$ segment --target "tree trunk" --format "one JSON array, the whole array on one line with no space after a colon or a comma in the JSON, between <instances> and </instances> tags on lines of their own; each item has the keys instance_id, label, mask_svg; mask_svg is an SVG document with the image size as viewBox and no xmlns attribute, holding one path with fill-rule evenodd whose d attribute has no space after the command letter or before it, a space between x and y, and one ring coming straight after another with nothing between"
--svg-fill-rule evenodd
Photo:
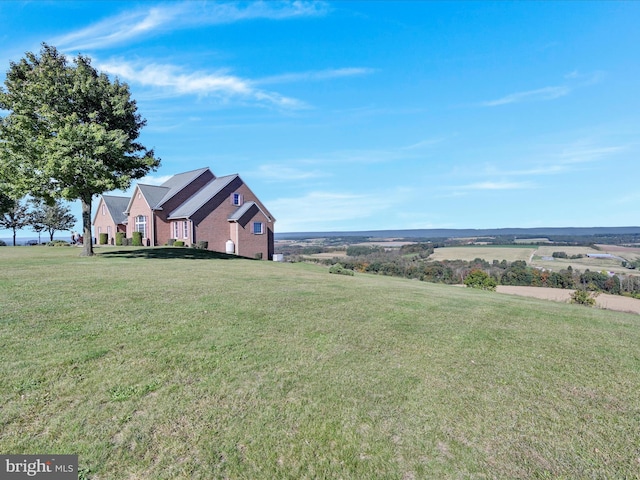
<instances>
[{"instance_id":1,"label":"tree trunk","mask_svg":"<svg viewBox=\"0 0 640 480\"><path fill-rule=\"evenodd\" d=\"M16 229L17 228L13 227L13 245L15 248L16 244Z\"/></svg>"},{"instance_id":2,"label":"tree trunk","mask_svg":"<svg viewBox=\"0 0 640 480\"><path fill-rule=\"evenodd\" d=\"M81 199L82 209L83 231L83 250L80 256L91 256L94 254L93 249L93 244L91 236L91 198L87 200L83 198Z\"/></svg>"}]
</instances>

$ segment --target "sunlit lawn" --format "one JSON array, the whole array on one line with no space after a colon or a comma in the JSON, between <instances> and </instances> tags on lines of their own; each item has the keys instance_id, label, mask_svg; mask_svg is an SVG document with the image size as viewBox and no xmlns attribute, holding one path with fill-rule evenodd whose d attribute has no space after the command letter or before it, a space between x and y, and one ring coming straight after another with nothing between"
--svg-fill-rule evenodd
<instances>
[{"instance_id":1,"label":"sunlit lawn","mask_svg":"<svg viewBox=\"0 0 640 480\"><path fill-rule=\"evenodd\" d=\"M0 252L0 450L4 453L78 453L83 478L106 479L230 478L235 479L593 478L638 478L640 471L640 321L639 316L381 276L337 276L320 266L231 259L180 249L97 249L97 257L81 258L77 249L60 247L1 247Z\"/></svg>"}]
</instances>

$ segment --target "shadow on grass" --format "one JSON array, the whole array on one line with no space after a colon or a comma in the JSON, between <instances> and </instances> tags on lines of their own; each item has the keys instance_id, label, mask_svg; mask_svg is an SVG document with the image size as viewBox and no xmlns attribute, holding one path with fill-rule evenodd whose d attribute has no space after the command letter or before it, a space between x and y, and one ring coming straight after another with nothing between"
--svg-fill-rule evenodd
<instances>
[{"instance_id":1,"label":"shadow on grass","mask_svg":"<svg viewBox=\"0 0 640 480\"><path fill-rule=\"evenodd\" d=\"M128 258L166 259L191 259L220 260L233 260L242 259L246 260L250 258L217 252L192 248L172 247L157 247L155 248L144 247L136 249L118 250L99 252L98 255L107 257Z\"/></svg>"}]
</instances>

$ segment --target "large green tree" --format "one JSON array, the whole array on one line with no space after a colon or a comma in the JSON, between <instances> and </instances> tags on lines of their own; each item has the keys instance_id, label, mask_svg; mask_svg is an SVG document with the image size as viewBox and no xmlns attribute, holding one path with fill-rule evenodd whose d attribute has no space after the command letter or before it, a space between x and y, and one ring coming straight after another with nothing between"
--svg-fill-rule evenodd
<instances>
[{"instance_id":1,"label":"large green tree","mask_svg":"<svg viewBox=\"0 0 640 480\"><path fill-rule=\"evenodd\" d=\"M53 205L49 205L40 199L35 199L31 201L33 209L30 213L31 217L31 227L37 232L47 231L52 242L55 231L63 231L72 229L77 219L72 215L69 207L64 205L59 201L55 201Z\"/></svg>"},{"instance_id":2,"label":"large green tree","mask_svg":"<svg viewBox=\"0 0 640 480\"><path fill-rule=\"evenodd\" d=\"M160 160L155 158L153 150L146 149L137 139L146 122L138 113L136 103L131 97L128 85L109 78L92 67L90 59L80 54L71 61L54 47L44 43L38 55L30 52L18 62L12 62L6 76L5 87L0 89L0 109L10 112L0 121L0 189L16 199L28 193L35 198L42 198L50 204L57 198L81 201L84 245L83 255L93 255L91 228L91 204L94 197L106 191L128 188L133 180L142 177L159 166Z\"/></svg>"}]
</instances>

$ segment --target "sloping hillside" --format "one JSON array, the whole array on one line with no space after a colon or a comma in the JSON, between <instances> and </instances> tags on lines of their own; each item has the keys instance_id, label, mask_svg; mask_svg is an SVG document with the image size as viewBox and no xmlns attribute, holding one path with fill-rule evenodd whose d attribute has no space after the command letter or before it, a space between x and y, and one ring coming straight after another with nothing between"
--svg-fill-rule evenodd
<instances>
[{"instance_id":1,"label":"sloping hillside","mask_svg":"<svg viewBox=\"0 0 640 480\"><path fill-rule=\"evenodd\" d=\"M636 392L640 379L640 320L634 315L381 276L358 275L351 277L330 274L321 266L230 259L159 249L141 251L102 249L96 258L80 258L72 248L0 248L0 390L2 394L0 450L13 453L78 453L84 479L243 478L636 478L640 459L640 406Z\"/></svg>"}]
</instances>

